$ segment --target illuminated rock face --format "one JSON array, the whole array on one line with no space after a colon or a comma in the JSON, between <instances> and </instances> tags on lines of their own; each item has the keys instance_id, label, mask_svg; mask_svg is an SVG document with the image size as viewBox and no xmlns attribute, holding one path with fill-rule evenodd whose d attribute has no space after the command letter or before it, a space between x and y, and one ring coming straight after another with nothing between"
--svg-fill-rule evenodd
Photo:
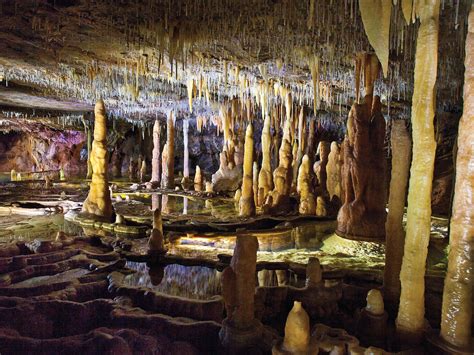
<instances>
[{"instance_id":1,"label":"illuminated rock face","mask_svg":"<svg viewBox=\"0 0 474 355\"><path fill-rule=\"evenodd\" d=\"M240 216L248 217L255 215L255 204L253 186L253 161L254 149L253 128L252 124L248 124L246 131L245 142L243 172L242 194L239 203L239 212Z\"/></svg>"},{"instance_id":2,"label":"illuminated rock face","mask_svg":"<svg viewBox=\"0 0 474 355\"><path fill-rule=\"evenodd\" d=\"M161 163L160 158L161 153L160 150L160 141L161 129L159 120L155 120L153 128L153 140L152 163L152 171L151 182L158 185L160 182L160 167Z\"/></svg>"},{"instance_id":3,"label":"illuminated rock face","mask_svg":"<svg viewBox=\"0 0 474 355\"><path fill-rule=\"evenodd\" d=\"M173 113L171 110L168 115L167 122L167 141L163 149L162 160L162 170L161 187L163 188L174 189L174 135L175 131L174 124Z\"/></svg>"},{"instance_id":4,"label":"illuminated rock face","mask_svg":"<svg viewBox=\"0 0 474 355\"><path fill-rule=\"evenodd\" d=\"M297 191L300 196L299 209L299 213L305 215L314 215L316 212L316 200L312 190L311 168L311 164L308 156L304 155L302 162L299 168L297 182Z\"/></svg>"},{"instance_id":5,"label":"illuminated rock face","mask_svg":"<svg viewBox=\"0 0 474 355\"><path fill-rule=\"evenodd\" d=\"M417 9L417 14L420 19L420 27L418 31L415 66L414 91L412 101L412 115L411 119L412 127L413 156L410 174L407 216L407 225L403 259L400 275L401 291L398 315L396 321L397 331L405 343L418 343L421 339L425 324L424 315L425 267L431 228L431 195L436 145L433 122L436 96L436 87L438 51L439 12L440 4L439 0L433 0L422 4Z\"/></svg>"},{"instance_id":6,"label":"illuminated rock face","mask_svg":"<svg viewBox=\"0 0 474 355\"><path fill-rule=\"evenodd\" d=\"M343 166L344 188L345 195L343 201L343 205L338 214L338 224L337 233L347 238L366 240L383 240L385 236L385 220L386 216L385 205L386 198L385 183L385 160L383 147L385 132L385 121L381 112L381 106L379 97L373 98L367 95L363 104L354 104L349 114L347 133L343 146L344 162Z\"/></svg>"},{"instance_id":7,"label":"illuminated rock face","mask_svg":"<svg viewBox=\"0 0 474 355\"><path fill-rule=\"evenodd\" d=\"M460 121L458 135L458 149L456 161L456 177L454 198L450 229L450 246L448 260L448 268L444 285L441 327L441 338L451 344L467 351L473 348L471 329L474 274L474 161L474 7L469 14L468 33L466 44L464 98L463 116Z\"/></svg>"},{"instance_id":8,"label":"illuminated rock face","mask_svg":"<svg viewBox=\"0 0 474 355\"><path fill-rule=\"evenodd\" d=\"M388 207L388 212L386 224L386 253L384 275L384 293L387 298L394 302L398 301L400 290L400 284L399 277L403 254L403 248L405 236L404 228L402 224L404 211L406 200L406 192L408 181L409 167L411 159L411 139L407 130L405 121L400 120L392 121L391 130L391 139L392 161L390 187Z\"/></svg>"},{"instance_id":9,"label":"illuminated rock face","mask_svg":"<svg viewBox=\"0 0 474 355\"><path fill-rule=\"evenodd\" d=\"M100 100L96 103L94 112L95 114L94 139L92 146L91 156L92 172L92 179L88 196L83 205L82 212L93 214L106 220L111 222L114 213L109 190L107 176L108 165L106 141L107 137L106 130L106 124L107 122L104 102Z\"/></svg>"}]
</instances>

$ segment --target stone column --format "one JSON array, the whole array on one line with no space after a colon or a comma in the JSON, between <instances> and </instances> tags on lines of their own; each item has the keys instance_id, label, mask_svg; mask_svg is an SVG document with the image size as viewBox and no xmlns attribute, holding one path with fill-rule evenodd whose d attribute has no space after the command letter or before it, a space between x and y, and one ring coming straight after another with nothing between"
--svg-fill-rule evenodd
<instances>
[{"instance_id":1,"label":"stone column","mask_svg":"<svg viewBox=\"0 0 474 355\"><path fill-rule=\"evenodd\" d=\"M244 157L243 171L242 194L239 204L239 216L247 217L255 215L255 206L253 190L253 160L254 150L253 127L251 123L249 123L246 130L245 140Z\"/></svg>"},{"instance_id":2,"label":"stone column","mask_svg":"<svg viewBox=\"0 0 474 355\"><path fill-rule=\"evenodd\" d=\"M404 344L421 342L425 323L424 316L425 267L431 228L431 194L436 146L433 121L435 108L438 48L439 14L440 0L431 0L420 4L417 13L420 19L420 26L418 30L417 45L415 59L415 68L414 89L412 101L412 130L413 152L409 188L407 218L407 227L402 265L400 274L401 292L398 316L396 320L397 330Z\"/></svg>"},{"instance_id":3,"label":"stone column","mask_svg":"<svg viewBox=\"0 0 474 355\"><path fill-rule=\"evenodd\" d=\"M466 46L464 93L464 101L463 114L460 121L458 132L458 148L456 162L456 177L453 210L450 225L450 246L448 258L448 267L444 285L441 327L441 337L448 343L466 351L472 351L474 346L472 342L471 326L474 277L474 166L474 5L469 15Z\"/></svg>"},{"instance_id":4,"label":"stone column","mask_svg":"<svg viewBox=\"0 0 474 355\"><path fill-rule=\"evenodd\" d=\"M87 150L88 154L87 163L87 179L91 179L92 177L92 167L91 158L92 142L92 138L91 127L87 126L86 125L87 139Z\"/></svg>"},{"instance_id":5,"label":"stone column","mask_svg":"<svg viewBox=\"0 0 474 355\"><path fill-rule=\"evenodd\" d=\"M392 302L398 302L400 291L400 284L399 277L403 255L403 249L405 236L405 232L402 224L405 205L406 203L406 194L411 156L411 140L404 120L392 120L391 137L392 161L390 188L388 207L389 210L385 227L386 229L386 251L384 277L384 296Z\"/></svg>"},{"instance_id":6,"label":"stone column","mask_svg":"<svg viewBox=\"0 0 474 355\"><path fill-rule=\"evenodd\" d=\"M114 212L108 185L107 173L108 169L107 150L107 142L106 125L107 121L104 102L100 100L96 103L94 111L95 115L94 138L92 145L91 155L92 173L92 179L88 196L84 202L81 212L89 213L104 219L108 221L112 221Z\"/></svg>"},{"instance_id":7,"label":"stone column","mask_svg":"<svg viewBox=\"0 0 474 355\"><path fill-rule=\"evenodd\" d=\"M190 185L189 172L189 147L188 149L189 141L188 133L189 129L189 122L186 118L183 121L183 141L184 149L183 170L183 178L181 182L181 183L186 190L189 189Z\"/></svg>"},{"instance_id":8,"label":"stone column","mask_svg":"<svg viewBox=\"0 0 474 355\"><path fill-rule=\"evenodd\" d=\"M336 197L340 201L342 196L341 189L341 171L340 154L340 150L337 142L332 142L331 145L327 163L326 167L327 177L327 189L331 202Z\"/></svg>"},{"instance_id":9,"label":"stone column","mask_svg":"<svg viewBox=\"0 0 474 355\"><path fill-rule=\"evenodd\" d=\"M311 171L311 163L308 155L304 155L300 166L298 171L297 184L297 191L300 197L299 206L299 213L305 215L315 215L316 211L316 201L315 196L313 192L312 186Z\"/></svg>"},{"instance_id":10,"label":"stone column","mask_svg":"<svg viewBox=\"0 0 474 355\"><path fill-rule=\"evenodd\" d=\"M258 178L258 193L257 202L258 206L262 206L264 203L266 198L269 193L273 188L273 184L271 164L271 141L270 120L270 116L267 114L265 117L261 138L262 144L262 164Z\"/></svg>"},{"instance_id":11,"label":"stone column","mask_svg":"<svg viewBox=\"0 0 474 355\"><path fill-rule=\"evenodd\" d=\"M173 114L171 110L168 115L167 122L167 141L163 150L162 159L162 171L161 188L174 189L174 130L175 132Z\"/></svg>"},{"instance_id":12,"label":"stone column","mask_svg":"<svg viewBox=\"0 0 474 355\"><path fill-rule=\"evenodd\" d=\"M158 119L154 121L153 132L153 140L152 163L152 174L150 182L154 185L159 185L160 181L160 157L161 153L160 149L160 145L161 127Z\"/></svg>"}]
</instances>

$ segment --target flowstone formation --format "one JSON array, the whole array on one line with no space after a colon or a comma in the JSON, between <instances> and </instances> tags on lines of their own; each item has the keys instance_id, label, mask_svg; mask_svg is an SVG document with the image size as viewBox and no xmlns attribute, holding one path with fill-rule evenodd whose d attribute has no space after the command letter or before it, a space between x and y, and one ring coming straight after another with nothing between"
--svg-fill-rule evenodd
<instances>
[{"instance_id":1,"label":"flowstone formation","mask_svg":"<svg viewBox=\"0 0 474 355\"><path fill-rule=\"evenodd\" d=\"M92 144L91 156L92 172L92 179L88 196L84 202L82 212L94 215L107 221L112 221L114 212L111 200L107 176L108 169L107 148L107 129L106 127L107 121L104 103L101 99L95 105L94 113L95 115L94 136L94 140Z\"/></svg>"},{"instance_id":2,"label":"flowstone formation","mask_svg":"<svg viewBox=\"0 0 474 355\"><path fill-rule=\"evenodd\" d=\"M343 205L339 211L337 218L338 222L337 233L344 237L359 240L383 240L385 236L385 221L386 217L385 204L386 200L385 181L385 160L384 153L385 121L381 112L381 105L379 97L366 96L362 104L354 104L349 114L347 133L343 146L344 164L343 162L344 188L344 194Z\"/></svg>"},{"instance_id":3,"label":"flowstone formation","mask_svg":"<svg viewBox=\"0 0 474 355\"><path fill-rule=\"evenodd\" d=\"M229 350L236 351L248 348L257 348L262 339L263 331L262 325L254 316L255 279L256 271L256 261L258 246L258 241L255 236L247 235L238 235L236 241L235 247L230 266L223 271L222 278L222 291L227 315L222 324L221 330L219 334L222 345Z\"/></svg>"},{"instance_id":4,"label":"flowstone formation","mask_svg":"<svg viewBox=\"0 0 474 355\"><path fill-rule=\"evenodd\" d=\"M255 215L255 199L253 187L253 162L254 150L253 127L251 123L249 123L246 130L245 141L244 159L243 170L243 177L242 190L241 197L239 201L239 215L243 217L247 217Z\"/></svg>"}]
</instances>

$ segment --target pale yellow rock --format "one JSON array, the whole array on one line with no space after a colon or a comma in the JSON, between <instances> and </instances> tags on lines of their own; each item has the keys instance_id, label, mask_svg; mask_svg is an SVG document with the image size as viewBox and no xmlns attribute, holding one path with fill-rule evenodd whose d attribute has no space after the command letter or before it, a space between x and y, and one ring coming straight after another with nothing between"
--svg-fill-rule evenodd
<instances>
[{"instance_id":1,"label":"pale yellow rock","mask_svg":"<svg viewBox=\"0 0 474 355\"><path fill-rule=\"evenodd\" d=\"M326 206L326 202L324 198L325 197L319 196L316 199L316 216L321 217L325 217L328 215Z\"/></svg>"},{"instance_id":2,"label":"pale yellow rock","mask_svg":"<svg viewBox=\"0 0 474 355\"><path fill-rule=\"evenodd\" d=\"M203 187L202 175L200 167L197 165L195 170L194 183L194 190L198 192L202 191Z\"/></svg>"},{"instance_id":3,"label":"pale yellow rock","mask_svg":"<svg viewBox=\"0 0 474 355\"><path fill-rule=\"evenodd\" d=\"M411 140L405 122L401 120L392 121L391 136L392 164L391 172L390 189L388 205L388 213L385 227L386 229L386 253L384 275L384 293L387 298L393 301L398 301L400 293L400 283L399 279L400 271L403 255L403 248L405 236L405 231L402 224L406 199L406 192L408 181L409 168L411 159Z\"/></svg>"},{"instance_id":4,"label":"pale yellow rock","mask_svg":"<svg viewBox=\"0 0 474 355\"><path fill-rule=\"evenodd\" d=\"M298 171L297 186L297 191L300 196L299 207L299 213L305 215L314 215L316 212L316 202L312 187L311 170L311 163L309 157L306 155L304 155L300 166Z\"/></svg>"},{"instance_id":5,"label":"pale yellow rock","mask_svg":"<svg viewBox=\"0 0 474 355\"><path fill-rule=\"evenodd\" d=\"M13 169L12 168L10 175L10 180L12 181L16 181L17 177L17 172Z\"/></svg>"},{"instance_id":6,"label":"pale yellow rock","mask_svg":"<svg viewBox=\"0 0 474 355\"><path fill-rule=\"evenodd\" d=\"M366 300L367 301L366 310L375 315L383 315L384 313L384 304L383 297L380 291L376 289L372 289L368 292Z\"/></svg>"},{"instance_id":7,"label":"pale yellow rock","mask_svg":"<svg viewBox=\"0 0 474 355\"><path fill-rule=\"evenodd\" d=\"M283 343L283 349L293 353L303 353L308 350L310 338L310 322L309 317L299 301L294 301L294 306L288 315L285 327L285 335Z\"/></svg>"},{"instance_id":8,"label":"pale yellow rock","mask_svg":"<svg viewBox=\"0 0 474 355\"><path fill-rule=\"evenodd\" d=\"M448 265L444 286L441 325L441 336L445 341L462 349L473 348L471 331L474 276L474 159L474 5L470 11L468 23L468 32L466 44L463 114L459 124L458 135L458 148L456 162L456 176L453 209L450 227Z\"/></svg>"},{"instance_id":9,"label":"pale yellow rock","mask_svg":"<svg viewBox=\"0 0 474 355\"><path fill-rule=\"evenodd\" d=\"M253 186L253 160L254 150L253 127L251 123L249 123L246 130L245 141L243 172L242 193L239 203L239 216L247 217L255 215L255 204Z\"/></svg>"},{"instance_id":10,"label":"pale yellow rock","mask_svg":"<svg viewBox=\"0 0 474 355\"><path fill-rule=\"evenodd\" d=\"M91 158L92 170L92 179L88 196L84 202L82 212L89 213L105 219L111 221L114 213L108 186L107 172L108 170L106 124L107 122L105 108L103 101L99 100L95 106L94 112L95 116L94 135L94 140L92 144Z\"/></svg>"},{"instance_id":11,"label":"pale yellow rock","mask_svg":"<svg viewBox=\"0 0 474 355\"><path fill-rule=\"evenodd\" d=\"M420 5L418 15L421 23L418 32L415 60L415 70L414 89L412 101L412 123L413 157L410 176L407 217L407 227L402 265L400 274L401 292L398 316L396 320L397 331L406 341L416 343L420 341L424 327L424 315L425 267L431 228L431 200L432 182L436 147L433 122L435 105L438 51L439 9L440 5L439 0L429 0Z\"/></svg>"},{"instance_id":12,"label":"pale yellow rock","mask_svg":"<svg viewBox=\"0 0 474 355\"><path fill-rule=\"evenodd\" d=\"M206 182L205 185L205 191L209 193L213 192L213 186L211 182Z\"/></svg>"},{"instance_id":13,"label":"pale yellow rock","mask_svg":"<svg viewBox=\"0 0 474 355\"><path fill-rule=\"evenodd\" d=\"M173 112L169 111L167 119L167 140L163 150L162 159L162 170L161 187L163 188L174 189L174 137L175 129L174 125Z\"/></svg>"},{"instance_id":14,"label":"pale yellow rock","mask_svg":"<svg viewBox=\"0 0 474 355\"><path fill-rule=\"evenodd\" d=\"M326 167L327 175L327 188L331 201L335 196L341 201L341 169L340 150L339 146L336 142L332 142L328 158L328 162Z\"/></svg>"},{"instance_id":15,"label":"pale yellow rock","mask_svg":"<svg viewBox=\"0 0 474 355\"><path fill-rule=\"evenodd\" d=\"M154 121L153 132L153 140L152 163L152 171L151 182L158 184L160 181L160 167L161 163L160 158L161 153L160 148L160 138L161 132L160 123L158 119Z\"/></svg>"},{"instance_id":16,"label":"pale yellow rock","mask_svg":"<svg viewBox=\"0 0 474 355\"><path fill-rule=\"evenodd\" d=\"M265 118L261 136L262 144L262 165L259 173L258 180L258 188L257 205L261 207L264 203L267 196L273 188L273 181L271 167L271 145L270 116L266 114Z\"/></svg>"}]
</instances>

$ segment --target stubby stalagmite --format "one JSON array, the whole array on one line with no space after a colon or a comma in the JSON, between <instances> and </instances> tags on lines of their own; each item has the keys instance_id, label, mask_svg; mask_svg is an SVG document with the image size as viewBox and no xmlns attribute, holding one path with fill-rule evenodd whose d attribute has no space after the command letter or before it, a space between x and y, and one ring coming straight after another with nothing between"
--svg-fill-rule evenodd
<instances>
[{"instance_id":1,"label":"stubby stalagmite","mask_svg":"<svg viewBox=\"0 0 474 355\"><path fill-rule=\"evenodd\" d=\"M92 144L91 158L92 170L92 179L88 196L83 205L82 212L88 213L104 219L108 221L112 221L114 213L108 184L107 173L108 169L107 148L107 130L106 126L107 120L104 102L100 99L95 106L94 112L95 116L94 135L94 140Z\"/></svg>"}]
</instances>

